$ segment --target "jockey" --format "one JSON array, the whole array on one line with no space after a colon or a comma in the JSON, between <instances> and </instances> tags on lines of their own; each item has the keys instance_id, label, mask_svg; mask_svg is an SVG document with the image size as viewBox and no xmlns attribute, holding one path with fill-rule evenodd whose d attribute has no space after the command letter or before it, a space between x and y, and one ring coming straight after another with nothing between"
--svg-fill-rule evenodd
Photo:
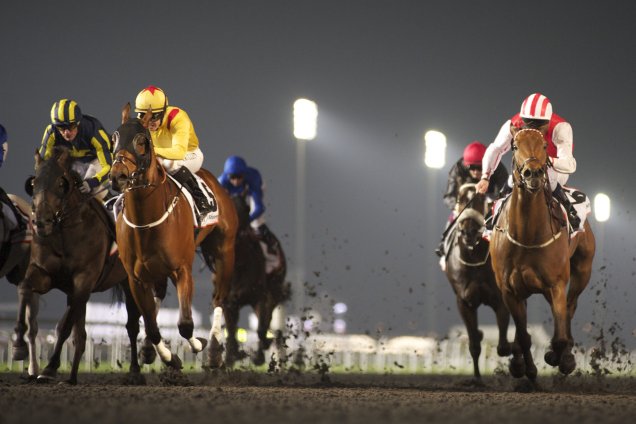
<instances>
[{"instance_id":1,"label":"jockey","mask_svg":"<svg viewBox=\"0 0 636 424\"><path fill-rule=\"evenodd\" d=\"M219 181L224 188L232 195L249 196L251 207L249 218L251 227L256 230L267 246L269 252L273 252L276 244L275 238L265 223L265 206L263 202L263 182L260 172L256 169L247 165L244 159L238 156L231 156L226 159L223 173L219 176Z\"/></svg>"},{"instance_id":2,"label":"jockey","mask_svg":"<svg viewBox=\"0 0 636 424\"><path fill-rule=\"evenodd\" d=\"M449 172L446 192L444 195L444 202L452 211L448 219L445 230L445 236L448 228L455 220L460 211L457 208L457 197L461 186L468 183L477 184L482 176L482 160L487 147L478 141L474 141L465 147L463 155L452 167ZM499 192L505 187L508 177L508 172L503 164L499 164L493 174L492 183L489 187L486 194L493 200L499 196ZM445 241L445 237L443 237L436 251L437 255L441 257L445 257L444 247Z\"/></svg>"},{"instance_id":3,"label":"jockey","mask_svg":"<svg viewBox=\"0 0 636 424\"><path fill-rule=\"evenodd\" d=\"M135 111L140 119L150 110L152 115L148 128L150 132L155 152L160 162L167 171L192 194L198 212L203 217L212 212L216 211L216 205L212 206L201 189L194 175L202 167L204 156L199 147L199 141L192 122L186 112L182 109L168 104L168 98L160 88L153 86L148 86L138 93L135 103Z\"/></svg>"},{"instance_id":4,"label":"jockey","mask_svg":"<svg viewBox=\"0 0 636 424\"><path fill-rule=\"evenodd\" d=\"M552 165L548 167L548 175L550 187L554 189L552 195L566 208L571 227L575 230L580 226L580 220L573 206L569 201L561 186L566 184L570 174L576 172L576 161L573 155L573 134L571 125L560 116L552 112L552 106L547 97L535 92L525 99L521 106L520 112L512 117L504 123L494 141L488 147L483 159L483 174L477 188L482 194L488 190L493 170L499 163L503 155L511 149L514 129L536 129L542 132L547 143L547 152Z\"/></svg>"},{"instance_id":5,"label":"jockey","mask_svg":"<svg viewBox=\"0 0 636 424\"><path fill-rule=\"evenodd\" d=\"M112 163L112 157L110 137L98 119L88 115L83 115L78 105L74 100L62 99L53 104L51 111L51 124L46 127L39 152L45 160L50 157L55 146L68 147L71 156L74 160L72 169L80 174L83 180L80 190L82 193L89 194L102 201L108 193L109 175Z\"/></svg>"},{"instance_id":6,"label":"jockey","mask_svg":"<svg viewBox=\"0 0 636 424\"><path fill-rule=\"evenodd\" d=\"M17 227L21 230L26 229L26 224L22 218L22 216L15 205L8 196L4 189L0 186L0 208L3 207L2 204L6 205L10 208L14 215L17 223ZM0 168L6 158L8 150L8 135L4 127L0 123Z\"/></svg>"}]
</instances>

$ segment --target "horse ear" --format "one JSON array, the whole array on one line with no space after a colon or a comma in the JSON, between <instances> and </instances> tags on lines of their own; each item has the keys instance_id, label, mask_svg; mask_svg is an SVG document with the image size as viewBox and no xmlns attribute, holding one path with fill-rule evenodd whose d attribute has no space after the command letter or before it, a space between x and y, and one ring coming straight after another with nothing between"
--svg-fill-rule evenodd
<instances>
[{"instance_id":1,"label":"horse ear","mask_svg":"<svg viewBox=\"0 0 636 424\"><path fill-rule=\"evenodd\" d=\"M69 163L71 160L70 152L67 148L63 148L58 150L57 161L63 168L68 169L69 167Z\"/></svg>"},{"instance_id":2,"label":"horse ear","mask_svg":"<svg viewBox=\"0 0 636 424\"><path fill-rule=\"evenodd\" d=\"M39 152L36 148L35 152L34 157L36 167L38 167L43 160L39 153Z\"/></svg>"},{"instance_id":3,"label":"horse ear","mask_svg":"<svg viewBox=\"0 0 636 424\"><path fill-rule=\"evenodd\" d=\"M122 109L121 115L122 119L122 125L126 123L130 117L130 111L131 107L130 102L127 102Z\"/></svg>"},{"instance_id":4,"label":"horse ear","mask_svg":"<svg viewBox=\"0 0 636 424\"><path fill-rule=\"evenodd\" d=\"M144 128L148 129L150 121L152 117L152 110L153 109L149 108L148 109L143 116L141 120L141 122Z\"/></svg>"}]
</instances>

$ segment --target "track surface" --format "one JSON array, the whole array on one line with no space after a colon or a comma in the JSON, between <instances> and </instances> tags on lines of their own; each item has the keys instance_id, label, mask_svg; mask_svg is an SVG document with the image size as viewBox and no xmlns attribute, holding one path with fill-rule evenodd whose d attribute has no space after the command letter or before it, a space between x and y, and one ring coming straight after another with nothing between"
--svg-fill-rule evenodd
<instances>
[{"instance_id":1,"label":"track surface","mask_svg":"<svg viewBox=\"0 0 636 424\"><path fill-rule=\"evenodd\" d=\"M631 423L636 415L636 381L631 377L599 379L591 376L539 378L540 389L527 393L528 386L503 375L484 378L485 387L474 386L466 376L362 375L344 374L320 376L314 373L269 375L241 371L177 375L166 373L145 374L147 386L125 386L125 374L80 374L78 386L28 384L17 374L0 373L0 424L17 423L167 423L233 423L284 423L288 422L361 423L500 423Z\"/></svg>"}]
</instances>

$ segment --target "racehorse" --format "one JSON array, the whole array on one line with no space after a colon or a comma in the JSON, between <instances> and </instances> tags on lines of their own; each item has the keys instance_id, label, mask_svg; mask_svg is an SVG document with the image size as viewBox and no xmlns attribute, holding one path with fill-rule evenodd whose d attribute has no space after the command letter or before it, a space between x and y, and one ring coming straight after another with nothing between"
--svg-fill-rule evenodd
<instances>
[{"instance_id":1,"label":"racehorse","mask_svg":"<svg viewBox=\"0 0 636 424\"><path fill-rule=\"evenodd\" d=\"M510 315L503 301L492 270L488 241L482 237L485 226L484 216L487 207L486 196L476 192L475 184L466 184L459 188L458 199L458 209L460 213L455 224L446 264L445 272L455 294L458 308L467 330L469 341L469 349L473 362L475 381L479 383L481 379L478 362L481 351L481 341L484 335L478 328L477 308L482 304L490 306L495 311L499 334L497 352L499 356L508 356L511 352L510 345L507 340L507 331L509 323Z\"/></svg>"},{"instance_id":2,"label":"racehorse","mask_svg":"<svg viewBox=\"0 0 636 424\"><path fill-rule=\"evenodd\" d=\"M558 366L561 373L568 375L577 367L572 351L573 343L571 324L577 305L577 299L589 282L595 249L595 240L588 220L584 225L584 231L569 237L567 226L563 226L563 213L553 201L547 172L550 162L546 150L547 144L541 132L533 129L523 129L515 132L512 143L514 187L509 199L504 205L491 237L490 251L497 283L516 326L516 332L509 369L513 377L520 378L525 374L531 382L535 382L537 371L531 352L531 338L527 331L527 319L526 300L531 294L542 294L551 306L554 323L554 331L550 348L543 359L551 366Z\"/></svg>"},{"instance_id":3,"label":"racehorse","mask_svg":"<svg viewBox=\"0 0 636 424\"><path fill-rule=\"evenodd\" d=\"M199 230L195 237L193 212L180 186L167 173L156 157L148 126L152 114L146 113L142 119L130 118L130 104L122 108L122 124L114 134L115 146L115 157L111 171L111 180L114 189L123 193L123 209L118 215L116 226L117 240L122 260L128 274L130 287L144 320L147 337L165 364L174 369L181 369L181 360L168 349L163 342L156 321L159 303L153 299L158 290L165 290L167 277L176 285L179 304L179 314L178 327L180 335L186 339L195 353L202 351L207 344L207 340L193 336L194 327L191 308L193 292L192 266L196 247L200 245L205 254L214 257L214 310L208 361L210 368L219 368L222 364L221 323L222 310L228 296L234 264L234 246L238 221L232 200L212 174L202 168L198 174L213 192L218 206L219 216L217 223Z\"/></svg>"},{"instance_id":4,"label":"racehorse","mask_svg":"<svg viewBox=\"0 0 636 424\"><path fill-rule=\"evenodd\" d=\"M40 370L36 353L36 340L38 329L37 317L39 306L39 295L31 291L23 282L24 276L29 263L31 246L31 242L26 233L31 231L29 227L20 234L20 229L11 230L4 212L4 208L0 202L0 278L6 277L9 282L17 286L18 300L18 311L15 332L16 337L12 354L14 360L20 360L29 359L28 372L30 378L35 378ZM9 198L24 215L25 217L29 217L28 203L20 197L10 194ZM14 234L19 235L22 240L13 240ZM25 224L30 227L30 222L24 218ZM15 220L20 220L24 217L16 216ZM23 339L26 334L28 343Z\"/></svg>"},{"instance_id":5,"label":"racehorse","mask_svg":"<svg viewBox=\"0 0 636 424\"><path fill-rule=\"evenodd\" d=\"M83 196L78 187L82 181L79 175L72 170L72 158L67 148L56 147L51 157L45 160L35 151L36 174L33 183L33 212L35 232L31 247L31 257L23 283L35 292L43 294L54 288L61 290L67 295L67 307L56 328L57 338L48 365L38 377L39 383L55 380L60 363L60 357L63 345L73 330L75 348L68 383L76 385L79 363L85 349L86 337L85 322L86 306L91 293L104 291L119 286L125 293L128 318L126 326L131 346L131 376L139 375L140 369L137 359L136 339L139 332L139 314L127 286L127 276L119 259L111 253L114 237L114 226L106 210L97 199Z\"/></svg>"},{"instance_id":6,"label":"racehorse","mask_svg":"<svg viewBox=\"0 0 636 424\"><path fill-rule=\"evenodd\" d=\"M273 266L268 266L261 242L250 225L249 218L250 209L244 196L234 195L233 199L239 221L235 250L235 263L234 272L226 306L224 312L228 335L227 342L226 362L230 367L240 356L236 335L240 310L244 305L250 305L253 309L258 318L258 325L257 332L259 340L258 348L252 357L252 362L256 365L262 365L265 361L264 351L270 348L272 340L267 337L274 309L278 305L290 299L290 284L284 281L286 274L286 258L280 242L276 239ZM207 262L209 257L204 257Z\"/></svg>"}]
</instances>

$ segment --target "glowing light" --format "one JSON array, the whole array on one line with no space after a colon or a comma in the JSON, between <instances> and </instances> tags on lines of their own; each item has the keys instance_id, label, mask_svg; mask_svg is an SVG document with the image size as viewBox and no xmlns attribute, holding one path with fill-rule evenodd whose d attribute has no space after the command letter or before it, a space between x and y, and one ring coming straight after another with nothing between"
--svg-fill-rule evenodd
<instances>
[{"instance_id":1,"label":"glowing light","mask_svg":"<svg viewBox=\"0 0 636 424\"><path fill-rule=\"evenodd\" d=\"M317 121L318 111L316 103L310 100L301 98L295 101L293 106L294 132L294 137L298 140L312 140L316 137L317 129Z\"/></svg>"},{"instance_id":2,"label":"glowing light","mask_svg":"<svg viewBox=\"0 0 636 424\"><path fill-rule=\"evenodd\" d=\"M598 193L594 198L594 209L595 217L598 222L604 222L608 220L610 216L610 198L606 194L602 193Z\"/></svg>"},{"instance_id":3,"label":"glowing light","mask_svg":"<svg viewBox=\"0 0 636 424\"><path fill-rule=\"evenodd\" d=\"M348 308L346 304L341 302L337 302L339 303L335 303L333 307L333 312L338 315L343 314L347 312Z\"/></svg>"},{"instance_id":4,"label":"glowing light","mask_svg":"<svg viewBox=\"0 0 636 424\"><path fill-rule=\"evenodd\" d=\"M427 167L437 169L442 168L445 164L446 144L447 146L446 137L442 132L431 130L426 132L424 137L425 143L425 149L424 162Z\"/></svg>"}]
</instances>

